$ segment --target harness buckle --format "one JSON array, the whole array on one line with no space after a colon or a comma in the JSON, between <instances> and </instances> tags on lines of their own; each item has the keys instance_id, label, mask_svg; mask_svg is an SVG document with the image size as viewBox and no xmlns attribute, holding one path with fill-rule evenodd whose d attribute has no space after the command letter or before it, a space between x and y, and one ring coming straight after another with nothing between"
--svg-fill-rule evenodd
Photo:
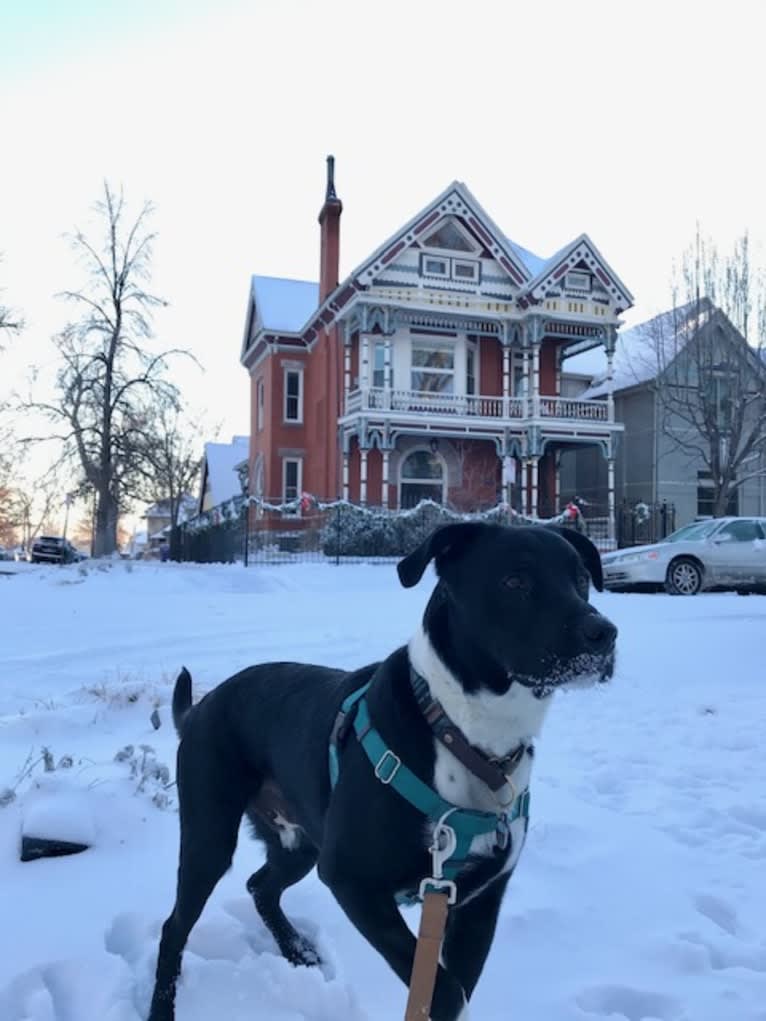
<instances>
[{"instance_id":1,"label":"harness buckle","mask_svg":"<svg viewBox=\"0 0 766 1021\"><path fill-rule=\"evenodd\" d=\"M439 878L431 877L421 881L418 894L419 899L423 901L427 893L438 892L447 892L449 906L456 904L457 892L456 884L452 881Z\"/></svg>"},{"instance_id":2,"label":"harness buckle","mask_svg":"<svg viewBox=\"0 0 766 1021\"><path fill-rule=\"evenodd\" d=\"M374 768L374 775L379 781L385 785L390 784L401 766L401 759L394 753L390 749L386 749Z\"/></svg>"},{"instance_id":3,"label":"harness buckle","mask_svg":"<svg viewBox=\"0 0 766 1021\"><path fill-rule=\"evenodd\" d=\"M512 806L517 796L517 789L511 778L508 774L505 774L506 784L506 788L509 792L510 796L507 800L501 800L498 795L498 800L501 807L506 810Z\"/></svg>"}]
</instances>

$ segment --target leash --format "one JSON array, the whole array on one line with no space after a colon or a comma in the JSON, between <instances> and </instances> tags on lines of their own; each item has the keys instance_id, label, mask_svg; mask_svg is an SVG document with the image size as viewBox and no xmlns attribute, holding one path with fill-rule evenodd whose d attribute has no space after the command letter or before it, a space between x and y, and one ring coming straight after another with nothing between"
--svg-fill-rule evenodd
<instances>
[{"instance_id":1,"label":"leash","mask_svg":"<svg viewBox=\"0 0 766 1021\"><path fill-rule=\"evenodd\" d=\"M430 1014L449 908L456 900L457 890L454 882L443 878L443 865L455 851L457 839L454 829L445 822L455 809L444 814L435 827L430 849L432 857L432 876L421 883L419 896L423 903L405 1014L405 1021L428 1021Z\"/></svg>"}]
</instances>

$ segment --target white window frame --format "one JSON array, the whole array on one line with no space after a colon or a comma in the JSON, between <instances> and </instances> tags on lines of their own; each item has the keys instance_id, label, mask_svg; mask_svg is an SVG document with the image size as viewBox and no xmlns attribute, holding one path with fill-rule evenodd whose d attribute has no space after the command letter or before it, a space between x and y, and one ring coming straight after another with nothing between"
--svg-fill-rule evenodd
<instances>
[{"instance_id":1,"label":"white window frame","mask_svg":"<svg viewBox=\"0 0 766 1021\"><path fill-rule=\"evenodd\" d=\"M478 260L474 260L462 258L452 258L452 278L455 282L479 284L480 280L480 264ZM456 268L458 265L470 268L472 273L471 277L458 275Z\"/></svg>"},{"instance_id":2,"label":"white window frame","mask_svg":"<svg viewBox=\"0 0 766 1021\"><path fill-rule=\"evenodd\" d=\"M590 274L582 270L571 270L566 273L564 285L566 291L572 290L590 293L592 288L592 278ZM588 282L580 283L576 283L572 281L576 277Z\"/></svg>"},{"instance_id":3,"label":"white window frame","mask_svg":"<svg viewBox=\"0 0 766 1021\"><path fill-rule=\"evenodd\" d=\"M304 373L302 368L290 367L285 366L283 370L283 422L288 423L303 424L304 384ZM294 418L288 416L288 375L293 374L298 375L298 415Z\"/></svg>"},{"instance_id":4,"label":"white window frame","mask_svg":"<svg viewBox=\"0 0 766 1021\"><path fill-rule=\"evenodd\" d=\"M303 468L303 458L298 456L287 456L282 458L282 503L286 504L294 499L300 501L301 494L303 490L302 480ZM287 470L289 464L297 464L297 476L296 495L293 497L288 497L287 492ZM295 511L285 512L300 515L300 506Z\"/></svg>"},{"instance_id":5,"label":"white window frame","mask_svg":"<svg viewBox=\"0 0 766 1021\"><path fill-rule=\"evenodd\" d=\"M370 384L373 388L380 389L384 388L386 384L386 372L385 368L386 348L386 342L383 340L374 340L372 344L372 357L370 360ZM376 367L377 356L379 351L382 351L382 359L383 363L380 369ZM381 374L379 385L376 381L376 372Z\"/></svg>"},{"instance_id":6,"label":"white window frame","mask_svg":"<svg viewBox=\"0 0 766 1021\"><path fill-rule=\"evenodd\" d=\"M398 471L398 494L399 506L402 507L402 499L403 487L409 484L438 486L441 481L442 493L441 505L446 507L448 491L448 469L446 459L440 451L432 451L424 446L418 446L406 451L401 458ZM435 457L440 463L442 471L442 480L430 478L404 478L403 471L405 464L411 455L423 451Z\"/></svg>"},{"instance_id":7,"label":"white window frame","mask_svg":"<svg viewBox=\"0 0 766 1021\"><path fill-rule=\"evenodd\" d=\"M450 279L451 273L451 261L450 257L440 254L432 254L428 251L421 254L421 276L446 280ZM427 264L429 260L437 261L443 263L444 267L444 272L440 272L432 269L428 269Z\"/></svg>"},{"instance_id":8,"label":"white window frame","mask_svg":"<svg viewBox=\"0 0 766 1021\"><path fill-rule=\"evenodd\" d=\"M432 338L424 336L417 336L411 337L410 348L410 367L409 384L411 392L426 393L432 393L432 391L418 391L413 385L413 373L447 376L452 377L452 391L433 391L434 396L453 396L457 394L457 345L453 338L440 337L437 333ZM415 348L419 346L450 349L452 356L452 368L447 369L425 366L415 366L413 357Z\"/></svg>"},{"instance_id":9,"label":"white window frame","mask_svg":"<svg viewBox=\"0 0 766 1021\"><path fill-rule=\"evenodd\" d=\"M265 383L263 377L259 377L256 382L256 430L261 432L264 427L265 415Z\"/></svg>"},{"instance_id":10,"label":"white window frame","mask_svg":"<svg viewBox=\"0 0 766 1021\"><path fill-rule=\"evenodd\" d=\"M478 396L480 392L480 374L479 351L479 343L467 340L466 345L465 370L465 393L469 396ZM474 389L473 393L468 389L469 375L468 369L469 363L469 359L472 354L473 358L473 370Z\"/></svg>"}]
</instances>

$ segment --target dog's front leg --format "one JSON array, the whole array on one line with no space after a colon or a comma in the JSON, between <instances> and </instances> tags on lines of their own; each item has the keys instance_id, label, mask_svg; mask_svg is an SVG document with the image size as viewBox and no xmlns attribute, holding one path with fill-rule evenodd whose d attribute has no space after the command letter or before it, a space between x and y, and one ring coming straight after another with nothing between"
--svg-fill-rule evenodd
<instances>
[{"instance_id":1,"label":"dog's front leg","mask_svg":"<svg viewBox=\"0 0 766 1021\"><path fill-rule=\"evenodd\" d=\"M322 869L320 860L320 876L329 887L349 919L370 944L380 953L404 984L408 986L412 970L416 940L403 918L392 896L383 895L375 889L343 877L328 875L327 869ZM466 1004L466 997L460 984L446 969L439 965L431 1013L431 1021L459 1021Z\"/></svg>"},{"instance_id":2,"label":"dog's front leg","mask_svg":"<svg viewBox=\"0 0 766 1021\"><path fill-rule=\"evenodd\" d=\"M484 967L494 936L500 907L510 875L506 873L498 878L483 890L465 903L454 908L450 912L442 956L449 973L455 977L465 991L466 997L470 999Z\"/></svg>"}]
</instances>

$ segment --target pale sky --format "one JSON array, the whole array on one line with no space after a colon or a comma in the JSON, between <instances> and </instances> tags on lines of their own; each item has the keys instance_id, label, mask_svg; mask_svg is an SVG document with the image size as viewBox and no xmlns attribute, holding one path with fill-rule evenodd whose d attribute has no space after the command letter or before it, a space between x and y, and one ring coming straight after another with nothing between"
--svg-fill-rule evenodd
<instances>
[{"instance_id":1,"label":"pale sky","mask_svg":"<svg viewBox=\"0 0 766 1021\"><path fill-rule=\"evenodd\" d=\"M766 239L762 124L765 5L747 0L506 2L291 0L0 0L0 236L2 301L23 310L28 328L0 360L0 391L20 380L25 364L50 365L49 336L66 321L69 309L52 295L83 280L61 234L86 223L104 177L123 186L135 209L147 197L157 205L154 291L171 302L155 319L159 344L189 347L207 368L204 375L186 368L181 378L188 402L222 424L221 437L248 430L248 378L238 361L249 279L252 272L316 280L326 153L335 153L337 190L344 203L341 231L342 276L456 178L464 181L508 236L545 257L585 230L636 297L629 325L668 306L671 264L694 234L696 220L724 246L747 227L759 245Z\"/></svg>"}]
</instances>

